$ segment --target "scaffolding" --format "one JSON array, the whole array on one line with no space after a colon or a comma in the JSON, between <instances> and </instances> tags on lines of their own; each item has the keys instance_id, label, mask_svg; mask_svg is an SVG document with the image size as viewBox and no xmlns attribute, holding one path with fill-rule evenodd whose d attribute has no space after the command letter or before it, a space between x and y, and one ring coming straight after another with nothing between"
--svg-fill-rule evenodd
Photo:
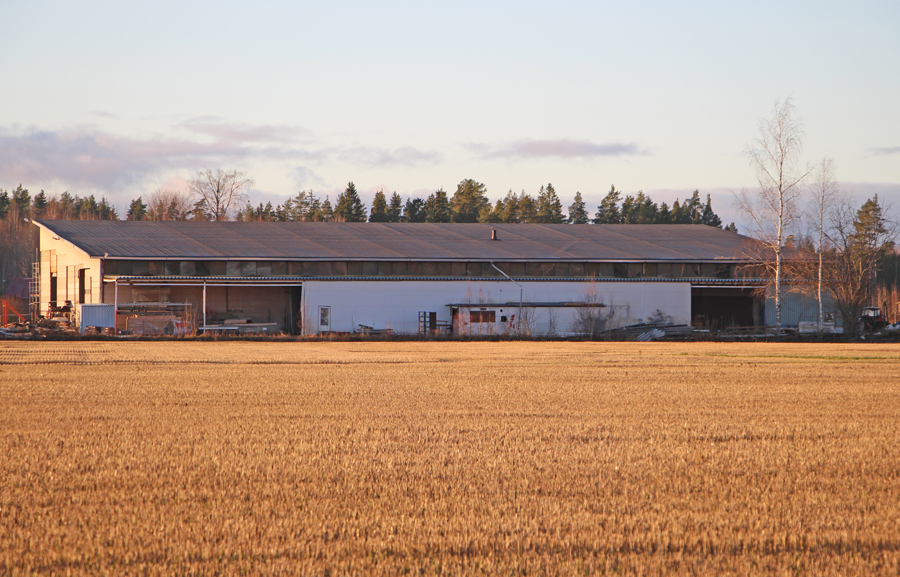
<instances>
[{"instance_id":1,"label":"scaffolding","mask_svg":"<svg viewBox=\"0 0 900 577\"><path fill-rule=\"evenodd\" d=\"M448 334L452 332L452 321L439 321L437 318L437 312L431 311L419 311L418 316L418 329L419 334Z\"/></svg>"},{"instance_id":2,"label":"scaffolding","mask_svg":"<svg viewBox=\"0 0 900 577\"><path fill-rule=\"evenodd\" d=\"M38 260L32 263L32 274L29 280L29 314L32 322L36 322L40 317L40 298L41 272L40 261Z\"/></svg>"}]
</instances>

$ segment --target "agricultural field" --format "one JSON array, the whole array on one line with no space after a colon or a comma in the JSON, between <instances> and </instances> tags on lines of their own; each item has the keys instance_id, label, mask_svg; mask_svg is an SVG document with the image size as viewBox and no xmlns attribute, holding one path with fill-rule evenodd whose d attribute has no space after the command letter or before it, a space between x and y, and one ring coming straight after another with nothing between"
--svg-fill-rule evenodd
<instances>
[{"instance_id":1,"label":"agricultural field","mask_svg":"<svg viewBox=\"0 0 900 577\"><path fill-rule=\"evenodd\" d=\"M832 344L405 342L338 343L106 342L0 342L0 574L300 574L491 574L512 575L675 574L770 574L897 575L900 570L900 346Z\"/></svg>"}]
</instances>

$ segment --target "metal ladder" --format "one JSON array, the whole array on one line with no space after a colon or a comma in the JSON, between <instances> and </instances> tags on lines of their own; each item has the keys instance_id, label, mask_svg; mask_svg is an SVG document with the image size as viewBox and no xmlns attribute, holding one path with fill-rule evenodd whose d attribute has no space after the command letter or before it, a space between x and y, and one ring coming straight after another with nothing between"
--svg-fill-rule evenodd
<instances>
[{"instance_id":1,"label":"metal ladder","mask_svg":"<svg viewBox=\"0 0 900 577\"><path fill-rule=\"evenodd\" d=\"M29 312L30 318L33 323L36 322L40 315L40 302L41 270L40 261L38 260L32 264L32 275L29 281Z\"/></svg>"}]
</instances>

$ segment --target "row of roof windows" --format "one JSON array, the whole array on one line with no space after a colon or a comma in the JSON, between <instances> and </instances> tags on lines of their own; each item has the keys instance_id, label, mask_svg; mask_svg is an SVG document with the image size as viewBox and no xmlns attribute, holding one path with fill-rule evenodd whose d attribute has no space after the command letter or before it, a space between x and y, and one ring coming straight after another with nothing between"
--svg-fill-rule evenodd
<instances>
[{"instance_id":1,"label":"row of roof windows","mask_svg":"<svg viewBox=\"0 0 900 577\"><path fill-rule=\"evenodd\" d=\"M476 262L307 261L299 262L273 261L191 261L105 260L103 274L123 276L158 276L305 277L421 277L502 278L501 274L488 263ZM610 278L735 278L735 267L731 264L706 263L615 263L578 262L546 263L500 262L495 265L510 277Z\"/></svg>"}]
</instances>

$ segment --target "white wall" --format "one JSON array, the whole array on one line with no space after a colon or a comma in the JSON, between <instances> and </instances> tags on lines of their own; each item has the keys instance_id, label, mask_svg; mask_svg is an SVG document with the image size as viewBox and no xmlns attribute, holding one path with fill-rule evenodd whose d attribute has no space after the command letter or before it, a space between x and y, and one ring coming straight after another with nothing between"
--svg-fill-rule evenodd
<instances>
[{"instance_id":1,"label":"white wall","mask_svg":"<svg viewBox=\"0 0 900 577\"><path fill-rule=\"evenodd\" d=\"M39 314L47 315L50 298L51 269L56 273L57 283L57 302L60 306L66 299L76 303L79 295L78 273L82 269L87 269L85 276L85 303L102 303L100 269L100 258L93 258L84 251L40 225L40 245L41 269L40 289L41 293Z\"/></svg>"},{"instance_id":2,"label":"white wall","mask_svg":"<svg viewBox=\"0 0 900 577\"><path fill-rule=\"evenodd\" d=\"M418 311L437 311L439 321L451 321L450 303L511 303L502 314L516 313L521 289L508 281L303 281L304 333L319 333L319 307L330 307L330 331L357 332L360 324L379 329L390 329L398 333L418 333ZM609 328L648 321L659 314L678 324L689 324L691 308L690 282L523 282L523 300L534 302L583 302L587 293L596 292L596 300L610 306L613 313ZM577 309L537 309L530 310L533 334L544 334L551 323L548 315L555 314L556 333L572 332L573 315ZM502 330L499 326L489 330Z\"/></svg>"}]
</instances>

